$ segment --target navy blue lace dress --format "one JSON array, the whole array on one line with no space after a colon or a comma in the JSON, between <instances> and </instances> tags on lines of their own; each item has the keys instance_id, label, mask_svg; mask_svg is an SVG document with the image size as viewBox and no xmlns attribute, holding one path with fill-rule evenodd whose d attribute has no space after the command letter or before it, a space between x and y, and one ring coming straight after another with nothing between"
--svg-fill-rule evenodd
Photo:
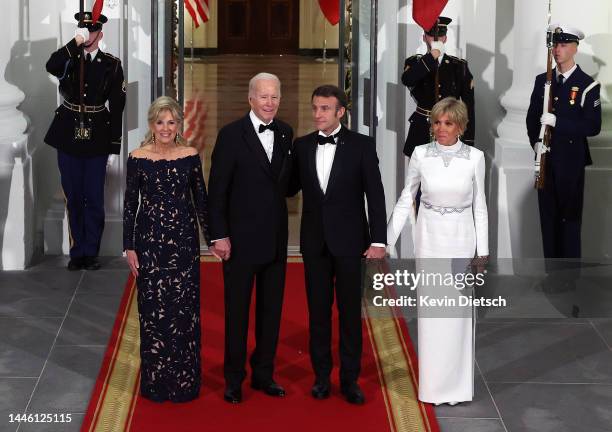
<instances>
[{"instance_id":1,"label":"navy blue lace dress","mask_svg":"<svg viewBox=\"0 0 612 432\"><path fill-rule=\"evenodd\" d=\"M140 324L141 382L141 395L151 400L181 402L188 401L198 397L201 381L200 358L200 250L198 230L198 220L206 240L209 241L207 230L207 197L199 155L194 155L172 160L153 160L129 156L127 163L127 173L124 206L124 250L135 250L139 261L139 275L136 280L138 292L137 296Z\"/></svg>"}]
</instances>

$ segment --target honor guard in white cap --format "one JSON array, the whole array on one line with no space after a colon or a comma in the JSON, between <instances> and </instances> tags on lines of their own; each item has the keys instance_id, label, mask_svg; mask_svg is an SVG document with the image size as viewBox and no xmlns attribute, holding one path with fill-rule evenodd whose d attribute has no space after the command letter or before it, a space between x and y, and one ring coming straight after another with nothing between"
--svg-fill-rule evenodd
<instances>
[{"instance_id":1,"label":"honor guard in white cap","mask_svg":"<svg viewBox=\"0 0 612 432\"><path fill-rule=\"evenodd\" d=\"M548 37L552 36L552 53L555 63L550 89L552 99L550 112L544 112L544 93L546 74L541 74L536 77L526 121L528 134L532 148L539 144L542 124L553 128L544 176L544 188L538 190L538 198L543 244L544 258L581 258L581 227L585 170L585 166L592 164L587 138L598 135L601 128L600 84L583 71L575 62L579 41L584 40L584 33L575 27L555 22L548 29Z\"/></svg>"}]
</instances>

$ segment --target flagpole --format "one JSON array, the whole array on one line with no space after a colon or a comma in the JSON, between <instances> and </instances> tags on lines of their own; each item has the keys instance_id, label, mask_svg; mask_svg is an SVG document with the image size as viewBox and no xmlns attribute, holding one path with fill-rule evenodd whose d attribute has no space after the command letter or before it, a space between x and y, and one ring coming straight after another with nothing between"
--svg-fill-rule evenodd
<instances>
[{"instance_id":1,"label":"flagpole","mask_svg":"<svg viewBox=\"0 0 612 432\"><path fill-rule=\"evenodd\" d=\"M191 61L193 65L194 57L194 23L192 20L191 27L191 39L190 43L191 45L190 49L191 53Z\"/></svg>"},{"instance_id":2,"label":"flagpole","mask_svg":"<svg viewBox=\"0 0 612 432\"><path fill-rule=\"evenodd\" d=\"M323 31L324 29L323 37L324 35L323 53L322 57L316 59L317 62L327 63L328 62L332 62L335 60L332 58L327 58L326 52L327 46L326 31L327 25L327 21L325 18L324 23Z\"/></svg>"}]
</instances>

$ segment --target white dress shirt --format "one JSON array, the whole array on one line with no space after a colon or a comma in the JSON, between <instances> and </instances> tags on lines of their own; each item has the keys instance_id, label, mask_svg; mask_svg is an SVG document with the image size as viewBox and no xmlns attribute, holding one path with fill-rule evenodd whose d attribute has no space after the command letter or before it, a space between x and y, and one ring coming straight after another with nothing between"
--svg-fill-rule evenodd
<instances>
[{"instance_id":1,"label":"white dress shirt","mask_svg":"<svg viewBox=\"0 0 612 432\"><path fill-rule=\"evenodd\" d=\"M325 194L327 188L337 146L338 138L335 137L336 144L327 143L322 145L317 145L316 156L316 167L317 175L321 189ZM340 123L337 128L332 131L328 136L321 131L319 131L319 135L325 137L332 136L338 134L342 127ZM384 247L387 245L380 243L372 243L371 246Z\"/></svg>"},{"instance_id":2,"label":"white dress shirt","mask_svg":"<svg viewBox=\"0 0 612 432\"><path fill-rule=\"evenodd\" d=\"M249 114L251 120L254 127L256 133L265 151L269 161L271 162L273 153L274 137L274 133L271 129L267 129L261 133L259 133L259 126L263 124L266 125L270 124L273 120L271 122L265 123L257 117L253 111L251 110Z\"/></svg>"},{"instance_id":3,"label":"white dress shirt","mask_svg":"<svg viewBox=\"0 0 612 432\"><path fill-rule=\"evenodd\" d=\"M93 51L89 52L85 51L85 57L87 57L87 54L90 54L92 61L95 60L96 57L99 50L100 49L96 49Z\"/></svg>"},{"instance_id":4,"label":"white dress shirt","mask_svg":"<svg viewBox=\"0 0 612 432\"><path fill-rule=\"evenodd\" d=\"M336 150L336 144L327 143L323 145L317 145L316 158L316 167L317 175L321 189L325 194L326 191L333 162ZM341 125L340 125L329 135L335 135L340 131ZM321 130L318 135L325 137L330 136L324 134ZM334 141L337 143L337 136Z\"/></svg>"},{"instance_id":5,"label":"white dress shirt","mask_svg":"<svg viewBox=\"0 0 612 432\"><path fill-rule=\"evenodd\" d=\"M567 71L562 73L556 67L555 70L556 74L555 75L557 82L558 80L559 75L563 75L564 77L564 82L565 82L569 79L572 74L577 68L577 64L573 64L575 65Z\"/></svg>"}]
</instances>

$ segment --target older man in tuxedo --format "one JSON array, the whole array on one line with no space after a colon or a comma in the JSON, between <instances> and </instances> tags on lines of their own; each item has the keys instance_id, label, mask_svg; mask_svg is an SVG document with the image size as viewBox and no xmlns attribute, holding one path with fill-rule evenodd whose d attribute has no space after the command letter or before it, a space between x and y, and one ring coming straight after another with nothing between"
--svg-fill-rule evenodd
<instances>
[{"instance_id":1,"label":"older man in tuxedo","mask_svg":"<svg viewBox=\"0 0 612 432\"><path fill-rule=\"evenodd\" d=\"M309 316L310 339L309 344L311 360L315 375L315 381L311 393L315 399L324 399L330 395L330 377L332 369L331 340L331 321L334 291L339 315L340 341L340 382L341 392L349 403L362 404L366 400L357 382L360 371L362 346L361 296L362 272L362 258L384 258L386 242L386 222L385 201L374 140L370 137L353 132L341 125L340 121L346 111L347 99L343 91L333 85L324 85L314 90L311 100L314 124L317 130L296 140L294 144L294 166L290 193L303 192L300 245L304 260ZM367 219L365 197L368 203Z\"/></svg>"},{"instance_id":2,"label":"older man in tuxedo","mask_svg":"<svg viewBox=\"0 0 612 432\"><path fill-rule=\"evenodd\" d=\"M219 132L213 153L209 184L209 227L213 241L212 252L223 260L225 299L225 350L224 373L226 384L224 399L231 403L239 403L242 399L241 385L246 375L245 368L250 301L254 281L256 286L256 346L250 358L252 371L251 387L272 396L283 397L286 391L273 380L274 359L277 346L285 280L288 231L286 196L291 168L291 147L293 132L290 126L275 118L280 104L281 86L277 76L262 72L253 77L249 84L248 100L252 110L247 115L223 127Z\"/></svg>"}]
</instances>

